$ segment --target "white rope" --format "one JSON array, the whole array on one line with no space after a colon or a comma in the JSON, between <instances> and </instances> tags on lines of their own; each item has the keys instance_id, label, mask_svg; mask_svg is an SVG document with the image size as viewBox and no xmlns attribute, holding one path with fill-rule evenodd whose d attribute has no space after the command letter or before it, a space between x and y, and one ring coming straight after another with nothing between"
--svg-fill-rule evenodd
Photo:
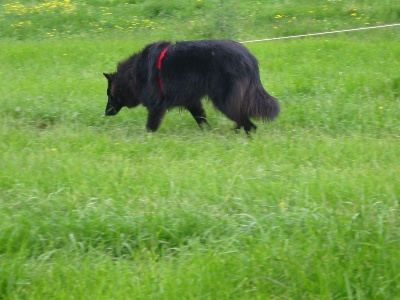
<instances>
[{"instance_id":1,"label":"white rope","mask_svg":"<svg viewBox=\"0 0 400 300\"><path fill-rule=\"evenodd\" d=\"M239 43L245 44L246 43L253 43L267 41L278 40L289 39L306 37L324 35L340 33L347 32L357 31L374 29L381 28L391 27L400 26L400 22L396 24L380 25L368 27L355 28L351 29L337 30L325 32L314 33L297 35L280 37L272 38L268 38L256 40L243 41Z\"/></svg>"}]
</instances>

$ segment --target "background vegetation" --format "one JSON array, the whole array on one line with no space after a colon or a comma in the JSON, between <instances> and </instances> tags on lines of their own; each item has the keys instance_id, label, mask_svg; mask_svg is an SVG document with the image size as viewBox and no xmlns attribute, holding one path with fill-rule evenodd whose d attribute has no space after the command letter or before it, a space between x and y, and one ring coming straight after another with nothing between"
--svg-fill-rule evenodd
<instances>
[{"instance_id":1,"label":"background vegetation","mask_svg":"<svg viewBox=\"0 0 400 300\"><path fill-rule=\"evenodd\" d=\"M1 134L0 145L0 298L15 299L400 299L400 216L399 212L400 176L400 33L397 27L301 39L245 44L259 60L262 80L267 90L281 101L282 113L274 123L261 125L252 138L234 132L233 123L206 104L212 130L200 131L188 112L175 110L168 113L159 132L152 134L145 132L146 111L142 108L122 111L112 119L103 117L106 101L106 82L101 73L114 71L116 63L150 42L161 39L231 38L245 40L395 23L400 21L399 1L182 1L129 0L125 1L49 1L28 0L24 1L3 1L0 7Z\"/></svg>"}]
</instances>

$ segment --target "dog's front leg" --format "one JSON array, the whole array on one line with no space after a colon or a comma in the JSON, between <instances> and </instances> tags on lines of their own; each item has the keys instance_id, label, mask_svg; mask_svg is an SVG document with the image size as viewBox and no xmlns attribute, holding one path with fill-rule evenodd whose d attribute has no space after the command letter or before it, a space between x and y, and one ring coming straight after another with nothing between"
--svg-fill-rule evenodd
<instances>
[{"instance_id":1,"label":"dog's front leg","mask_svg":"<svg viewBox=\"0 0 400 300\"><path fill-rule=\"evenodd\" d=\"M153 108L148 108L148 113L147 126L146 126L148 131L156 131L159 127L164 116L166 112L166 109L163 107L157 107Z\"/></svg>"}]
</instances>

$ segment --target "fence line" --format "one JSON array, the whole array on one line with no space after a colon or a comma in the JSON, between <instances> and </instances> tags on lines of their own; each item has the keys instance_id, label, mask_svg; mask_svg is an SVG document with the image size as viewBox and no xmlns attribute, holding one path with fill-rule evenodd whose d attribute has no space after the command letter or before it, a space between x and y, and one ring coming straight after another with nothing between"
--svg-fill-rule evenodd
<instances>
[{"instance_id":1,"label":"fence line","mask_svg":"<svg viewBox=\"0 0 400 300\"><path fill-rule=\"evenodd\" d=\"M357 28L340 30L329 31L325 32L313 33L297 35L288 36L272 38L269 38L254 40L245 41L239 42L243 44L248 43L253 43L260 42L277 40L290 39L306 37L325 35L332 34L348 32L367 30L375 29L380 28L384 28L391 27L400 26L400 22L395 24L380 25L374 26Z\"/></svg>"}]
</instances>

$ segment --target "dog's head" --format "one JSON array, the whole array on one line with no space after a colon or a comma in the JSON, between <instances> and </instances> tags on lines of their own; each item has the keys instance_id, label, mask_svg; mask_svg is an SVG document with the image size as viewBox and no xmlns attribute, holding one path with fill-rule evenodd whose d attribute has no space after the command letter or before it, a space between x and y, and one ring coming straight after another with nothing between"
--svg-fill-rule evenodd
<instances>
[{"instance_id":1,"label":"dog's head","mask_svg":"<svg viewBox=\"0 0 400 300\"><path fill-rule=\"evenodd\" d=\"M122 107L132 108L140 104L140 103L132 92L131 89L125 81L117 79L117 73L110 74L104 73L102 74L107 78L108 82L108 86L107 91L108 100L105 112L105 116L114 116L120 111Z\"/></svg>"}]
</instances>

